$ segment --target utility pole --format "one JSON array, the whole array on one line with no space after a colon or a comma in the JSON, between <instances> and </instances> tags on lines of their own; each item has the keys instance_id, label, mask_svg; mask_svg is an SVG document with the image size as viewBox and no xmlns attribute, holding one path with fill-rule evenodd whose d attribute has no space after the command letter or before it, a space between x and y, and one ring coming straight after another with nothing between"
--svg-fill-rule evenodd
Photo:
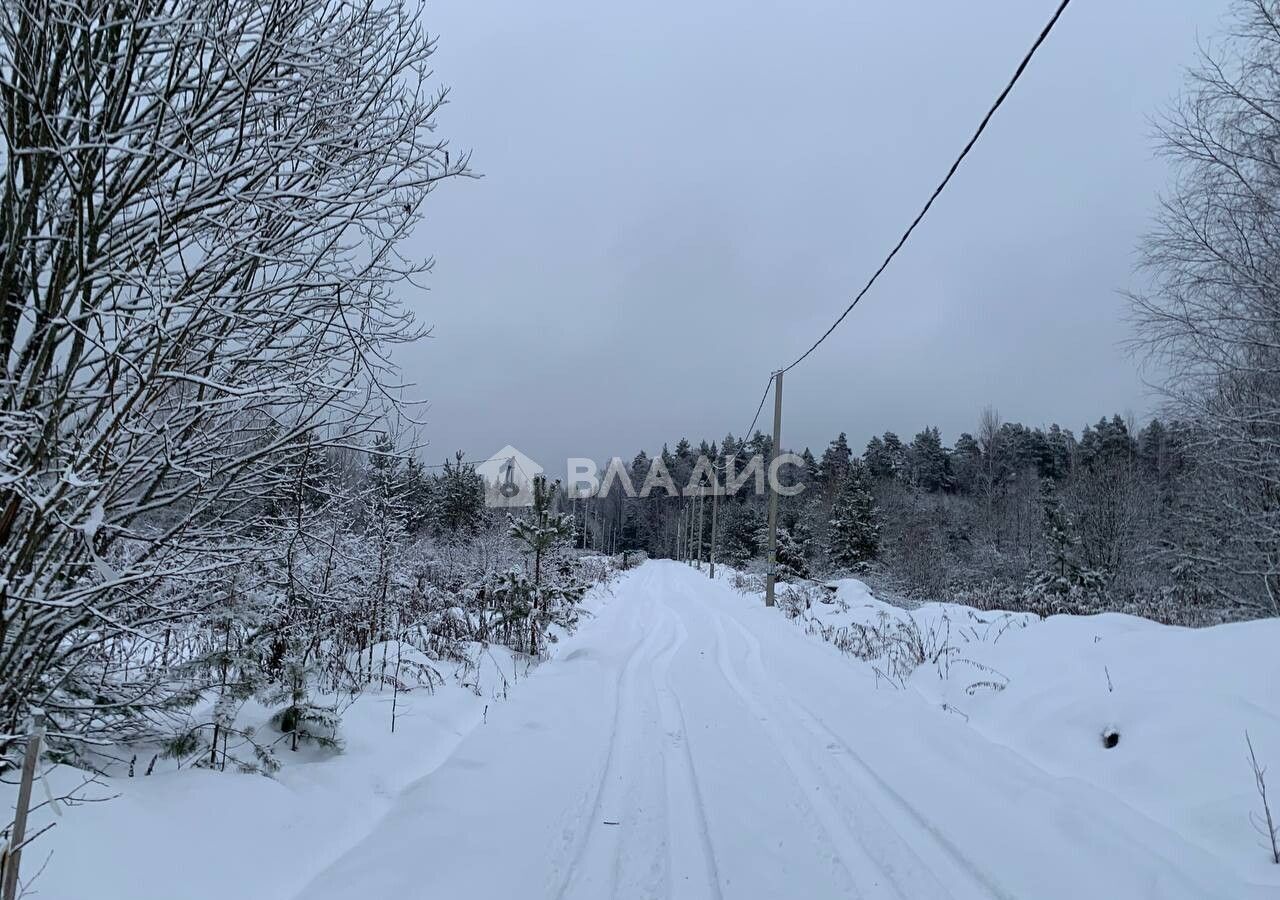
<instances>
[{"instance_id":1,"label":"utility pole","mask_svg":"<svg viewBox=\"0 0 1280 900\"><path fill-rule=\"evenodd\" d=\"M678 562L683 560L684 509L682 504L678 511L676 531L676 552L675 557Z\"/></svg>"},{"instance_id":2,"label":"utility pole","mask_svg":"<svg viewBox=\"0 0 1280 900\"><path fill-rule=\"evenodd\" d=\"M676 558L684 562L685 554L685 503L680 503L680 525L676 530Z\"/></svg>"},{"instance_id":3,"label":"utility pole","mask_svg":"<svg viewBox=\"0 0 1280 900\"><path fill-rule=\"evenodd\" d=\"M709 553L709 577L714 581L717 541L717 519L719 484L718 477L715 473L715 466L712 465L712 498L711 541Z\"/></svg>"},{"instance_id":4,"label":"utility pole","mask_svg":"<svg viewBox=\"0 0 1280 900\"><path fill-rule=\"evenodd\" d=\"M682 533L682 559L688 564L690 560L690 545L692 525L692 517L690 507L686 500L684 504L684 529Z\"/></svg>"},{"instance_id":5,"label":"utility pole","mask_svg":"<svg viewBox=\"0 0 1280 900\"><path fill-rule=\"evenodd\" d=\"M701 571L703 555L704 521L705 499L705 487L700 486L697 504L698 512L697 537L696 539L697 545L697 570Z\"/></svg>"},{"instance_id":6,"label":"utility pole","mask_svg":"<svg viewBox=\"0 0 1280 900\"><path fill-rule=\"evenodd\" d=\"M696 500L692 500L687 502L687 520L685 536L685 559L688 565L694 566L694 522L695 516Z\"/></svg>"},{"instance_id":7,"label":"utility pole","mask_svg":"<svg viewBox=\"0 0 1280 900\"><path fill-rule=\"evenodd\" d=\"M777 510L778 496L773 484L769 482L768 529L768 565L766 579L766 606L771 607L775 606L775 587L777 567L776 549L777 545ZM773 433L769 464L769 471L773 469L773 463L780 454L780 446L782 403L782 386L783 370L774 373L774 387L775 395Z\"/></svg>"},{"instance_id":8,"label":"utility pole","mask_svg":"<svg viewBox=\"0 0 1280 900\"><path fill-rule=\"evenodd\" d=\"M686 525L684 539L684 557L686 564L693 566L693 509L694 505L693 501L686 499Z\"/></svg>"}]
</instances>

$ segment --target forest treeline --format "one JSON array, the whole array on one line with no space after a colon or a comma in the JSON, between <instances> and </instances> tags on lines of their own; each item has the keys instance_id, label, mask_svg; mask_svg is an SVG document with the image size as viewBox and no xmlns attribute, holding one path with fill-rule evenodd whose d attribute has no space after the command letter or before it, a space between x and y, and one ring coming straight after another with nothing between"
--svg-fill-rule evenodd
<instances>
[{"instance_id":1,"label":"forest treeline","mask_svg":"<svg viewBox=\"0 0 1280 900\"><path fill-rule=\"evenodd\" d=\"M1264 598L1245 590L1248 582L1205 560L1202 516L1189 514L1197 500L1196 430L1179 421L1152 420L1140 429L1118 414L1074 432L1056 424L1043 428L1005 422L990 408L982 413L973 433L963 433L948 447L937 427L926 427L907 442L891 431L872 437L859 452L840 434L817 454L803 448L798 472L783 471L784 479L805 485L800 495L780 498L779 564L782 576L821 578L856 573L910 598L955 600L984 607L1081 612L1111 609L1139 611L1166 621L1203 622L1254 614L1265 608ZM578 543L606 551L642 550L650 555L698 557L699 529L704 560L712 551L711 504L705 499L656 492L648 498L627 496L616 483L607 495L580 502ZM766 546L766 498L746 490L719 499L715 538L717 558L738 565L762 565ZM751 455L769 455L770 437L758 432L748 441L729 435L717 442L680 440L659 455L677 485L686 485L700 455L740 469ZM642 483L655 460L641 451L626 468L634 484Z\"/></svg>"}]
</instances>

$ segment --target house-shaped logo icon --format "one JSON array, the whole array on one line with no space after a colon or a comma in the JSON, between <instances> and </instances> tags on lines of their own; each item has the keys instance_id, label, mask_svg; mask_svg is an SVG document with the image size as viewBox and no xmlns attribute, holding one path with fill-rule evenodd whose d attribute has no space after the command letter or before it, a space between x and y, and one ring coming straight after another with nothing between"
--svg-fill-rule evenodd
<instances>
[{"instance_id":1,"label":"house-shaped logo icon","mask_svg":"<svg viewBox=\"0 0 1280 900\"><path fill-rule=\"evenodd\" d=\"M475 471L485 480L485 504L490 507L505 508L530 506L532 502L532 487L533 477L544 472L540 465L514 447L508 445L475 467Z\"/></svg>"}]
</instances>

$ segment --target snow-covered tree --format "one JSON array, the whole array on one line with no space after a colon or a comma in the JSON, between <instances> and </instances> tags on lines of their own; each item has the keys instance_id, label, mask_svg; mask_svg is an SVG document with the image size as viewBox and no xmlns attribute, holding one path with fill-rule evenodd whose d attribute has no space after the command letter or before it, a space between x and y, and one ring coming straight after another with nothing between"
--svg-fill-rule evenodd
<instances>
[{"instance_id":1,"label":"snow-covered tree","mask_svg":"<svg viewBox=\"0 0 1280 900\"><path fill-rule=\"evenodd\" d=\"M840 567L853 568L875 559L879 553L880 531L879 513L870 486L866 466L857 466L851 470L836 500L829 523L827 551L832 562Z\"/></svg>"},{"instance_id":2,"label":"snow-covered tree","mask_svg":"<svg viewBox=\"0 0 1280 900\"><path fill-rule=\"evenodd\" d=\"M1150 286L1131 297L1140 338L1160 365L1169 402L1194 427L1198 502L1187 508L1189 527L1213 532L1214 540L1201 565L1241 605L1280 615L1280 330L1280 296L1274 288L1278 261L1274 227L1280 211L1280 120L1274 112L1280 100L1280 48L1276 38L1280 11L1275 0L1239 0L1228 38L1206 48L1188 83L1186 94L1161 123L1161 146L1179 175L1143 248Z\"/></svg>"},{"instance_id":3,"label":"snow-covered tree","mask_svg":"<svg viewBox=\"0 0 1280 900\"><path fill-rule=\"evenodd\" d=\"M559 586L544 583L544 563L554 549L567 542L572 533L572 517L554 511L559 481L549 484L545 475L534 475L532 486L532 503L526 514L520 517L510 516L510 533L533 558L533 576L528 588L531 592L528 602L528 620L530 628L529 653L539 653L540 639L549 625L557 623L567 613L566 604L571 607L577 598L566 596ZM513 584L511 589L516 592L520 586Z\"/></svg>"},{"instance_id":4,"label":"snow-covered tree","mask_svg":"<svg viewBox=\"0 0 1280 900\"><path fill-rule=\"evenodd\" d=\"M464 533L472 531L482 524L485 512L483 479L475 470L475 465L464 462L462 452L458 450L453 461L446 460L441 471L435 478L432 496L434 505L433 517L440 528L452 533Z\"/></svg>"},{"instance_id":5,"label":"snow-covered tree","mask_svg":"<svg viewBox=\"0 0 1280 900\"><path fill-rule=\"evenodd\" d=\"M849 475L852 458L852 452L845 433L841 432L823 452L819 465L819 469L823 487L823 498L828 505L832 502Z\"/></svg>"},{"instance_id":6,"label":"snow-covered tree","mask_svg":"<svg viewBox=\"0 0 1280 900\"><path fill-rule=\"evenodd\" d=\"M963 494L972 494L977 491L982 467L982 451L972 434L965 432L957 438L951 455L953 478L956 489Z\"/></svg>"},{"instance_id":7,"label":"snow-covered tree","mask_svg":"<svg viewBox=\"0 0 1280 900\"><path fill-rule=\"evenodd\" d=\"M948 454L942 443L939 429L935 427L928 427L915 436L907 455L908 461L909 481L915 486L927 492L935 492L950 488L952 483Z\"/></svg>"},{"instance_id":8,"label":"snow-covered tree","mask_svg":"<svg viewBox=\"0 0 1280 900\"><path fill-rule=\"evenodd\" d=\"M1035 572L1028 587L1028 595L1039 600L1054 602L1060 609L1070 598L1089 599L1104 587L1104 581L1100 574L1081 565L1078 556L1079 541L1072 523L1064 508L1053 479L1044 479L1041 483L1041 497L1042 527L1045 551L1042 568Z\"/></svg>"},{"instance_id":9,"label":"snow-covered tree","mask_svg":"<svg viewBox=\"0 0 1280 900\"><path fill-rule=\"evenodd\" d=\"M882 437L872 437L862 457L872 477L886 480L900 478L906 476L908 461L908 450L895 433L886 431Z\"/></svg>"},{"instance_id":10,"label":"snow-covered tree","mask_svg":"<svg viewBox=\"0 0 1280 900\"><path fill-rule=\"evenodd\" d=\"M204 600L158 589L166 577L195 579L239 563L259 549L259 516L288 485L300 459L316 442L345 446L368 431L377 411L373 398L389 396L388 348L419 334L397 296L403 281L427 267L396 249L420 219L427 192L442 179L464 173L467 165L431 133L443 97L423 77L432 48L412 1L264 3L254 0L165 0L143 5L90 0L11 0L0 20L4 187L0 188L0 362L0 616L0 756L7 757L29 707L39 705L52 718L51 744L73 753L75 736L100 721L100 709L152 703L155 693L140 686L106 698L93 685L116 678L94 662L119 634L148 634L198 610Z\"/></svg>"},{"instance_id":11,"label":"snow-covered tree","mask_svg":"<svg viewBox=\"0 0 1280 900\"><path fill-rule=\"evenodd\" d=\"M779 579L784 580L796 577L804 578L809 576L809 565L806 553L808 537L807 529L801 524L799 536L791 529L780 523L777 526L775 552L776 558L776 571ZM766 554L768 546L768 529L767 520L762 519L755 536L755 543L761 554Z\"/></svg>"},{"instance_id":12,"label":"snow-covered tree","mask_svg":"<svg viewBox=\"0 0 1280 900\"><path fill-rule=\"evenodd\" d=\"M722 504L719 513L718 557L733 565L741 565L762 553L764 545L759 542L764 518L756 504L748 502L731 501Z\"/></svg>"}]
</instances>

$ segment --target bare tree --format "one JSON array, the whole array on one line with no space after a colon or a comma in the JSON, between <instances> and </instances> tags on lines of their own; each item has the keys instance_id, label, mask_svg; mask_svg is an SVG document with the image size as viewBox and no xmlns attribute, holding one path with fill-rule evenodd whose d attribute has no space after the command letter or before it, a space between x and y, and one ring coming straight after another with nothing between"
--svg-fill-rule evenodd
<instances>
[{"instance_id":1,"label":"bare tree","mask_svg":"<svg viewBox=\"0 0 1280 900\"><path fill-rule=\"evenodd\" d=\"M398 252L433 185L468 168L431 134L446 93L429 88L431 45L414 0L295 0L12 0L0 6L0 97L4 183L0 191L0 537L0 733L15 734L30 704L46 708L56 740L112 707L149 702L147 691L103 703L100 688L115 679L94 670L95 650L108 640L144 640L143 628L189 614L194 604L183 594L159 603L147 589L165 575L193 577L242 556L261 506L290 485L307 454L363 434L379 404L396 394L387 348L419 334L394 291L430 265Z\"/></svg>"},{"instance_id":2,"label":"bare tree","mask_svg":"<svg viewBox=\"0 0 1280 900\"><path fill-rule=\"evenodd\" d=\"M978 481L984 504L986 525L999 543L999 531L996 525L994 504L1000 479L1001 419L998 411L993 406L985 406L980 414L977 437L978 445L982 452Z\"/></svg>"},{"instance_id":3,"label":"bare tree","mask_svg":"<svg viewBox=\"0 0 1280 900\"><path fill-rule=\"evenodd\" d=\"M1149 552L1154 542L1150 517L1157 505L1150 483L1137 472L1134 464L1127 460L1112 459L1099 461L1096 465L1080 467L1063 493L1067 508L1079 531L1081 563L1087 568L1127 580L1135 576L1134 565Z\"/></svg>"},{"instance_id":4,"label":"bare tree","mask_svg":"<svg viewBox=\"0 0 1280 900\"><path fill-rule=\"evenodd\" d=\"M1275 228L1280 205L1280 9L1276 0L1238 0L1234 30L1219 46L1204 51L1182 98L1161 127L1162 146L1179 175L1143 251L1151 288L1131 296L1140 345L1167 374L1165 385L1175 411L1197 424L1202 526L1214 528L1220 539L1208 565L1236 581L1246 600L1280 614L1276 599L1280 581L1280 237Z\"/></svg>"}]
</instances>

